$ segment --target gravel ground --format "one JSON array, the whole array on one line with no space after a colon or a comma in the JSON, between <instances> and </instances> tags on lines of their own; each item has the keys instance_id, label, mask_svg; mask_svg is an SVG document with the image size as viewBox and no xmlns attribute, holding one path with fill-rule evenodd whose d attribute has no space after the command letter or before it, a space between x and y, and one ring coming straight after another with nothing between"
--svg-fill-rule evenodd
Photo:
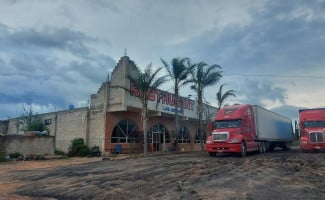
<instances>
[{"instance_id":1,"label":"gravel ground","mask_svg":"<svg viewBox=\"0 0 325 200\"><path fill-rule=\"evenodd\" d=\"M118 160L95 160L91 162L66 166L59 166L48 168L17 170L10 171L1 177L9 183L10 181L19 180L16 190L11 193L15 197L35 199L139 199L241 199L325 199L325 153L301 153L296 150L286 152L278 151L262 154L252 154L244 158L237 157L233 155L219 155L215 157L210 157L204 152L197 152L161 155L156 155Z\"/></svg>"}]
</instances>

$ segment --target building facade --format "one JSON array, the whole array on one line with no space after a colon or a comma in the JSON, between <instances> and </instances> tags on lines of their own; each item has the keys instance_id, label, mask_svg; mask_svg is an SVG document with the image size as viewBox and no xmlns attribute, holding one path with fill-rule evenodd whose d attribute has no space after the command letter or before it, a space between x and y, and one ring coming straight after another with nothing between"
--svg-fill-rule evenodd
<instances>
[{"instance_id":1,"label":"building facade","mask_svg":"<svg viewBox=\"0 0 325 200\"><path fill-rule=\"evenodd\" d=\"M74 138L83 138L89 147L98 146L102 152L115 152L118 148L123 153L143 152L143 133L141 115L141 103L139 98L139 91L133 86L128 78L128 74L136 75L137 72L135 63L127 56L123 56L117 64L111 74L111 79L104 82L101 86L96 94L91 95L89 107L81 108L37 115L45 122L50 131L50 135L55 137L55 149L63 151L68 151L69 146ZM200 140L198 133L198 125L197 102L185 97L180 97L180 107L178 112L180 116L180 129L178 134L175 133L175 102L174 95L170 92L159 90L155 90L150 94L148 105L149 110L148 133L148 151L171 151L174 147L175 139L178 142L180 151L197 151L201 149ZM23 134L23 129L25 125L21 118L16 118L0 124L2 130L8 134ZM216 112L216 108L205 104L203 116L206 128L205 133L208 133L207 124L212 119Z\"/></svg>"}]
</instances>

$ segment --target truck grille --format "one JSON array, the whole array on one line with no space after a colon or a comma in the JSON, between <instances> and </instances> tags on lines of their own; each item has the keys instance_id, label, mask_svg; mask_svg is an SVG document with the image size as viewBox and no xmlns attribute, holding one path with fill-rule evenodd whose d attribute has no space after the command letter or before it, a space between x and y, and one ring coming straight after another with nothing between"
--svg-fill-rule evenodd
<instances>
[{"instance_id":1,"label":"truck grille","mask_svg":"<svg viewBox=\"0 0 325 200\"><path fill-rule=\"evenodd\" d=\"M324 140L323 133L321 132L313 132L309 134L309 138L312 143L320 143L324 142Z\"/></svg>"},{"instance_id":2,"label":"truck grille","mask_svg":"<svg viewBox=\"0 0 325 200\"><path fill-rule=\"evenodd\" d=\"M216 134L212 134L212 137L213 141L224 141L228 139L229 135L228 133L214 133Z\"/></svg>"}]
</instances>

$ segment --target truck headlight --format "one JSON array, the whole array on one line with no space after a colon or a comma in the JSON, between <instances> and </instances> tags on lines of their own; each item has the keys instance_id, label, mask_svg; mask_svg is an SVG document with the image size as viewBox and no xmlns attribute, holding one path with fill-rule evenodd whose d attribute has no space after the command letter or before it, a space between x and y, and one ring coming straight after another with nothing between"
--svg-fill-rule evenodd
<instances>
[{"instance_id":1,"label":"truck headlight","mask_svg":"<svg viewBox=\"0 0 325 200\"><path fill-rule=\"evenodd\" d=\"M240 143L240 138L235 138L233 139L232 139L228 142L231 143Z\"/></svg>"}]
</instances>

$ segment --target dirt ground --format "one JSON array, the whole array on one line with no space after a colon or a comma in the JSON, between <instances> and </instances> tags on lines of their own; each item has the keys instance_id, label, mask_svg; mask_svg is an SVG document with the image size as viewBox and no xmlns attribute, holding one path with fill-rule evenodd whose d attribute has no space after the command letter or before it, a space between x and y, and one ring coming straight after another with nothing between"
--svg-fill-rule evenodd
<instances>
[{"instance_id":1,"label":"dirt ground","mask_svg":"<svg viewBox=\"0 0 325 200\"><path fill-rule=\"evenodd\" d=\"M20 161L12 163L0 164L0 199L78 199L215 199L325 199L325 153L301 153L295 150L287 152L279 151L262 154L253 154L243 158L232 155L219 155L215 157L208 157L205 152L196 152L161 155L151 155L147 157L132 157L128 159L114 160L102 160L98 158L78 158L62 160L38 161Z\"/></svg>"}]
</instances>

